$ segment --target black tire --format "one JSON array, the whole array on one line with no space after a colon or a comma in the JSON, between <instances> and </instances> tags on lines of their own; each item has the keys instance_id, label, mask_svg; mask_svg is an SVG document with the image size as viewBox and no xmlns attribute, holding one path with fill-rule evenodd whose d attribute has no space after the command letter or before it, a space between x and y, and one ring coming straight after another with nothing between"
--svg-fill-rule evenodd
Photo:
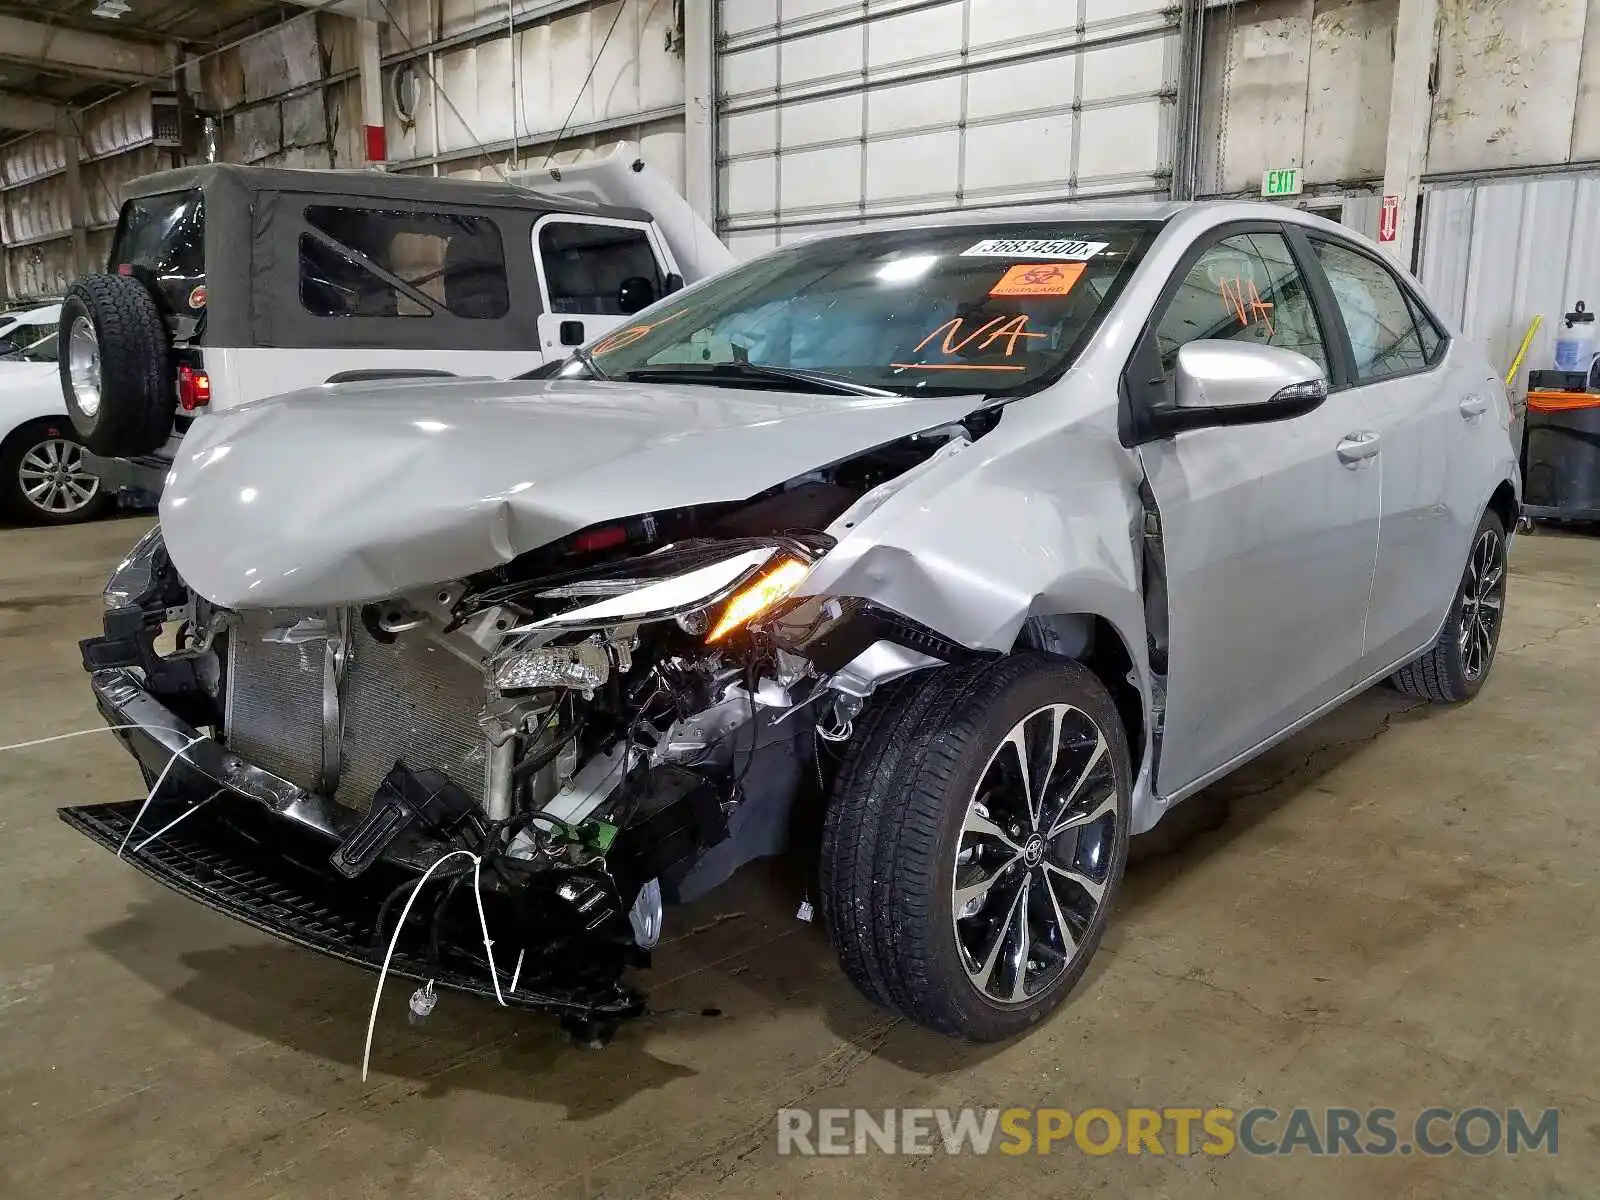
<instances>
[{"instance_id":1,"label":"black tire","mask_svg":"<svg viewBox=\"0 0 1600 1200\"><path fill-rule=\"evenodd\" d=\"M1463 703L1478 695L1492 667L1502 625L1507 581L1507 539L1503 521L1493 510L1487 510L1479 524L1446 622L1431 649L1399 670L1389 680L1394 688L1404 694L1438 703Z\"/></svg>"},{"instance_id":2,"label":"black tire","mask_svg":"<svg viewBox=\"0 0 1600 1200\"><path fill-rule=\"evenodd\" d=\"M824 919L845 973L867 997L945 1035L978 1042L1000 1041L1026 1030L1061 1003L1082 976L1104 932L1127 859L1132 779L1125 732L1108 692L1094 675L1078 663L1025 654L973 666L938 669L883 692L863 713L830 798L824 829L821 876ZM1007 736L1027 717L1032 732L1049 706L1063 706L1057 740L1092 729L1105 742L1098 758L1089 758L1095 741L1076 741L1070 749L1094 765L1077 800L1110 809L1096 821L1045 843L1039 834L1010 832L1013 841L964 830L970 812L992 827L1005 819L973 809L980 784L999 779ZM1012 1000L990 994L1002 945L1017 945L1016 911L1044 911L1053 900L1056 914L1072 909L1071 952L1048 920L1026 927L1043 937L1054 962L1040 964L1036 992L1025 993L1036 945L1030 936L1019 989L1011 972ZM1036 848L1091 845L1099 900L1082 913L1072 899L1093 899L1090 892L1035 894L1033 880L1051 870L1032 857ZM970 914L958 917L954 902L958 871L985 873L975 857L992 851L1009 860ZM966 944L974 932L988 942L990 970L971 973ZM1002 793L996 787L983 797L997 814ZM1062 755L1064 770L1083 765ZM957 853L976 856L958 867ZM1029 858L1016 855L1026 841Z\"/></svg>"},{"instance_id":3,"label":"black tire","mask_svg":"<svg viewBox=\"0 0 1600 1200\"><path fill-rule=\"evenodd\" d=\"M152 453L163 446L172 430L176 400L168 330L151 293L137 278L108 274L85 276L71 285L62 306L58 340L60 377L66 405L83 444L95 454L107 457L134 457ZM73 379L74 339L84 327L92 331L98 355L98 398L88 389L81 398Z\"/></svg>"},{"instance_id":4,"label":"black tire","mask_svg":"<svg viewBox=\"0 0 1600 1200\"><path fill-rule=\"evenodd\" d=\"M70 424L61 418L32 421L17 428L0 445L0 515L15 523L35 525L71 525L93 520L105 515L115 504L115 497L94 480L90 497L82 498L82 488L89 486L80 467L81 442ZM52 460L61 464L64 478L58 487L47 476ZM56 453L56 460L50 458L51 449Z\"/></svg>"}]
</instances>

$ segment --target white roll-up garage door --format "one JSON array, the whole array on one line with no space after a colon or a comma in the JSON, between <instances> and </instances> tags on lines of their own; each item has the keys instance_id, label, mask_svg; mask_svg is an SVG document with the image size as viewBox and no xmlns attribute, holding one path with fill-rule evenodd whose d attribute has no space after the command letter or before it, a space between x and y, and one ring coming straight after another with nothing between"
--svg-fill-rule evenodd
<instances>
[{"instance_id":1,"label":"white roll-up garage door","mask_svg":"<svg viewBox=\"0 0 1600 1200\"><path fill-rule=\"evenodd\" d=\"M1073 198L1166 194L1170 178L1178 68L1177 5L1166 0L719 0L718 99L719 223L736 251L746 255L798 237L885 217Z\"/></svg>"}]
</instances>

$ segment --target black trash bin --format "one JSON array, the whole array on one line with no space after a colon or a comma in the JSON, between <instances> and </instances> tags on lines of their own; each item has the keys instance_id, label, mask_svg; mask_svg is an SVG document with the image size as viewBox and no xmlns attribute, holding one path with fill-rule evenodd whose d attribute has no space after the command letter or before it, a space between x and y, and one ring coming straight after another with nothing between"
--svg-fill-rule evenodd
<instances>
[{"instance_id":1,"label":"black trash bin","mask_svg":"<svg viewBox=\"0 0 1600 1200\"><path fill-rule=\"evenodd\" d=\"M1589 374L1560 371L1530 371L1527 411L1522 450L1524 516L1537 520L1600 521L1600 388L1594 387L1593 369Z\"/></svg>"}]
</instances>

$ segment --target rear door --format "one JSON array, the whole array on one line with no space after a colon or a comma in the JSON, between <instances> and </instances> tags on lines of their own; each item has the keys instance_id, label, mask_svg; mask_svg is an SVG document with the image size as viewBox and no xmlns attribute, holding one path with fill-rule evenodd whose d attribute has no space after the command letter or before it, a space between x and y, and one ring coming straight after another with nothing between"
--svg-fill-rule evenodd
<instances>
[{"instance_id":1,"label":"rear door","mask_svg":"<svg viewBox=\"0 0 1600 1200\"><path fill-rule=\"evenodd\" d=\"M594 216L554 214L539 219L533 230L534 251L545 310L539 320L540 346L547 358L564 356L573 348L596 339L667 293L668 277L676 271L671 258L653 227L648 223Z\"/></svg>"},{"instance_id":2,"label":"rear door","mask_svg":"<svg viewBox=\"0 0 1600 1200\"><path fill-rule=\"evenodd\" d=\"M1364 638L1363 663L1371 675L1432 641L1455 589L1482 505L1489 499L1478 472L1470 472L1470 495L1458 494L1457 461L1468 426L1480 422L1487 403L1473 415L1470 399L1486 385L1480 376L1462 377L1460 363L1451 363L1450 345L1406 285L1377 254L1335 237L1306 235L1331 291L1353 381L1346 398L1381 440L1382 525Z\"/></svg>"},{"instance_id":3,"label":"rear door","mask_svg":"<svg viewBox=\"0 0 1600 1200\"><path fill-rule=\"evenodd\" d=\"M1362 633L1379 528L1379 472L1359 414L1337 389L1322 406L1308 414L1260 424L1198 429L1139 447L1140 460L1159 512L1167 588L1169 654L1165 721L1157 773L1157 791L1170 796L1205 781L1348 689L1362 650ZM1228 226L1204 236L1178 269L1165 301L1152 315L1151 330L1170 392L1178 349L1192 340L1223 339L1265 344L1304 353L1340 383L1334 351L1303 259L1294 254L1280 226Z\"/></svg>"}]
</instances>

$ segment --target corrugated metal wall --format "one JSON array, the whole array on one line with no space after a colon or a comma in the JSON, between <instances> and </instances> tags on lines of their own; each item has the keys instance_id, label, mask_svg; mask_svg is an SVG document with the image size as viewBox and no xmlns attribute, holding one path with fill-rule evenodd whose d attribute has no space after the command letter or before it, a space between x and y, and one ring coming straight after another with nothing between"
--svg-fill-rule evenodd
<instances>
[{"instance_id":1,"label":"corrugated metal wall","mask_svg":"<svg viewBox=\"0 0 1600 1200\"><path fill-rule=\"evenodd\" d=\"M718 64L719 221L736 251L748 255L792 238L886 216L1093 196L1167 193L1172 163L1178 69L1178 6L1165 0L725 0L720 0Z\"/></svg>"},{"instance_id":2,"label":"corrugated metal wall","mask_svg":"<svg viewBox=\"0 0 1600 1200\"><path fill-rule=\"evenodd\" d=\"M1432 188L1424 193L1420 277L1443 313L1469 336L1483 339L1500 370L1507 370L1533 316L1543 313L1544 323L1523 369L1553 367L1554 340L1561 316L1582 298L1590 309L1600 308L1600 173L1571 176Z\"/></svg>"},{"instance_id":3,"label":"corrugated metal wall","mask_svg":"<svg viewBox=\"0 0 1600 1200\"><path fill-rule=\"evenodd\" d=\"M673 0L516 3L511 14L503 0L444 0L439 4L386 0L383 36L386 122L392 169L494 177L485 157L505 168L536 167L545 159L557 134L565 131L563 151L552 160L556 165L585 156L585 140L599 145L626 139L641 141L647 159L682 188L685 86L678 9ZM417 105L409 120L402 120L393 104L395 55L409 55L420 86ZM335 70L354 59L354 49L331 36L327 39ZM359 122L353 89L347 121ZM491 147L487 157L472 153L480 146ZM351 27L339 22L334 32L341 35Z\"/></svg>"},{"instance_id":4,"label":"corrugated metal wall","mask_svg":"<svg viewBox=\"0 0 1600 1200\"><path fill-rule=\"evenodd\" d=\"M137 89L76 114L77 148L83 192L83 222L88 262L75 261L68 143L61 132L40 132L8 144L0 154L0 259L7 303L23 303L61 295L70 281L86 267L104 263L118 214L121 188L130 179L168 165L163 147L176 144L168 135L176 130L157 127L162 102L149 89Z\"/></svg>"}]
</instances>

